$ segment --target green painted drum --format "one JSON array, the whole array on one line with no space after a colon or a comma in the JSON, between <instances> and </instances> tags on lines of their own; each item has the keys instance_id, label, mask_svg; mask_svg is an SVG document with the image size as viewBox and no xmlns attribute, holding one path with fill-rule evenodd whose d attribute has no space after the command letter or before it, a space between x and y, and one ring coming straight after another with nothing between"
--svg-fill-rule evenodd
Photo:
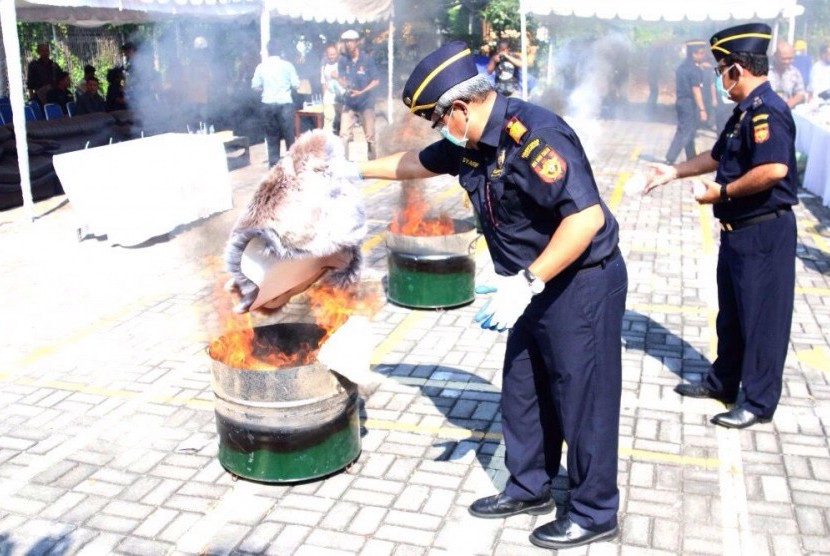
<instances>
[{"instance_id":1,"label":"green painted drum","mask_svg":"<svg viewBox=\"0 0 830 556\"><path fill-rule=\"evenodd\" d=\"M293 482L325 477L345 467L357 459L361 450L357 386L318 363L265 370L254 370L231 367L212 358L211 381L215 397L215 412L219 443L218 459L223 467L236 476L263 482ZM283 323L255 329L257 336L267 336L270 341L284 337L309 337L315 344L320 337L318 326L302 323Z\"/></svg>"},{"instance_id":2,"label":"green painted drum","mask_svg":"<svg viewBox=\"0 0 830 556\"><path fill-rule=\"evenodd\" d=\"M388 282L387 297L392 303L411 308L449 308L461 306L471 303L474 299L475 260L470 255L421 255L397 252L390 252L388 256Z\"/></svg>"}]
</instances>

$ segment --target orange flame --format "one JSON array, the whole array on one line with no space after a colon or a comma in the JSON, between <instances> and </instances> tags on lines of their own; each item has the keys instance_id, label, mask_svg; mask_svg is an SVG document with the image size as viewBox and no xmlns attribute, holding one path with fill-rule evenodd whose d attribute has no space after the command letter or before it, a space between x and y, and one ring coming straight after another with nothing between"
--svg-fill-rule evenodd
<instances>
[{"instance_id":1,"label":"orange flame","mask_svg":"<svg viewBox=\"0 0 830 556\"><path fill-rule=\"evenodd\" d=\"M416 185L409 184L402 187L401 194L403 207L396 211L389 227L390 232L402 235L415 236L435 236L452 234L454 230L452 218L446 213L441 213L437 217L429 218L425 217L430 208L424 194L423 188Z\"/></svg>"},{"instance_id":2,"label":"orange flame","mask_svg":"<svg viewBox=\"0 0 830 556\"><path fill-rule=\"evenodd\" d=\"M231 313L227 316L224 332L209 343L208 352L213 359L234 368L254 370L273 370L277 368L310 364L314 361L318 347L340 326L354 313L369 314L375 312L379 306L380 296L375 292L363 289L359 285L343 288L322 285L314 286L305 292L315 324L325 331L324 336L314 345L310 345L294 354L288 354L277 351L271 345L258 341L254 332L250 314L239 315Z\"/></svg>"}]
</instances>

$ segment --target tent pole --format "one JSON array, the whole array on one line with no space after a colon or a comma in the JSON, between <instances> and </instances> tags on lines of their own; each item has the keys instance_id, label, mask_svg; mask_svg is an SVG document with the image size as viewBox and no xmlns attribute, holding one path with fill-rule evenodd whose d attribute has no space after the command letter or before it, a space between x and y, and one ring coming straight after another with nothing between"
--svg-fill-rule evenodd
<instances>
[{"instance_id":1,"label":"tent pole","mask_svg":"<svg viewBox=\"0 0 830 556\"><path fill-rule=\"evenodd\" d=\"M393 2L391 10L389 22L387 53L387 78L388 82L387 89L387 123L392 124L392 96L394 68L394 51L393 47L394 41L394 33L395 29L394 22L394 4Z\"/></svg>"},{"instance_id":2,"label":"tent pole","mask_svg":"<svg viewBox=\"0 0 830 556\"><path fill-rule=\"evenodd\" d=\"M528 99L527 81L527 76L529 69L527 65L526 22L526 11L524 7L524 0L520 0L520 22L521 44L521 55L522 63L521 74L522 78L521 83L522 97L523 101Z\"/></svg>"},{"instance_id":3,"label":"tent pole","mask_svg":"<svg viewBox=\"0 0 830 556\"><path fill-rule=\"evenodd\" d=\"M13 115L15 141L18 155L18 166L20 177L20 184L25 210L31 221L35 220L31 186L25 116L24 105L22 71L20 60L22 61L16 23L17 18L15 4L15 0L0 0L0 25L2 32L6 59L15 61L7 64L9 83L9 94Z\"/></svg>"}]
</instances>

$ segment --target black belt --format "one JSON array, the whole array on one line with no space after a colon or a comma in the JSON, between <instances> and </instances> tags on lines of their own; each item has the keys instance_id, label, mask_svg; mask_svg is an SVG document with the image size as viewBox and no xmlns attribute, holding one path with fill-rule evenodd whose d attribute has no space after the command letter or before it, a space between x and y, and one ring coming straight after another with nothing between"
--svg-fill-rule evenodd
<instances>
[{"instance_id":1,"label":"black belt","mask_svg":"<svg viewBox=\"0 0 830 556\"><path fill-rule=\"evenodd\" d=\"M593 268L600 266L604 266L612 259L617 256L621 254L619 247L615 247L615 249L607 256L598 262L592 263L583 266L578 270L583 270Z\"/></svg>"},{"instance_id":2,"label":"black belt","mask_svg":"<svg viewBox=\"0 0 830 556\"><path fill-rule=\"evenodd\" d=\"M733 231L753 225L758 223L777 218L783 214L791 211L791 208L787 207L786 208L782 208L755 216L736 220L727 222L722 220L720 223L722 231Z\"/></svg>"}]
</instances>

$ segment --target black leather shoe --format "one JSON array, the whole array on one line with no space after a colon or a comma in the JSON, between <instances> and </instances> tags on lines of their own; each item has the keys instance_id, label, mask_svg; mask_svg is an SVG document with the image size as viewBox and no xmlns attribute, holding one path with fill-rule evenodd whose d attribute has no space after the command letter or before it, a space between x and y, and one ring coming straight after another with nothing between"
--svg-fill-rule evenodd
<instances>
[{"instance_id":1,"label":"black leather shoe","mask_svg":"<svg viewBox=\"0 0 830 556\"><path fill-rule=\"evenodd\" d=\"M476 517L485 518L502 518L525 513L536 515L550 513L554 508L555 503L551 495L544 497L526 501L515 499L502 492L498 494L476 500L468 509L469 513Z\"/></svg>"},{"instance_id":2,"label":"black leather shoe","mask_svg":"<svg viewBox=\"0 0 830 556\"><path fill-rule=\"evenodd\" d=\"M675 386L674 391L682 396L697 398L710 398L720 401L725 404L730 404L735 402L736 397L732 397L730 398L712 390L700 383L694 384L688 384L682 383Z\"/></svg>"},{"instance_id":3,"label":"black leather shoe","mask_svg":"<svg viewBox=\"0 0 830 556\"><path fill-rule=\"evenodd\" d=\"M552 549L564 549L576 547L595 542L613 539L618 533L618 527L614 527L598 531L587 530L575 523L566 515L554 521L538 527L531 533L530 538L531 543L540 547Z\"/></svg>"},{"instance_id":4,"label":"black leather shoe","mask_svg":"<svg viewBox=\"0 0 830 556\"><path fill-rule=\"evenodd\" d=\"M728 428L744 429L757 423L768 423L772 419L759 417L742 407L735 407L729 411L715 415L711 420L711 423Z\"/></svg>"}]
</instances>

